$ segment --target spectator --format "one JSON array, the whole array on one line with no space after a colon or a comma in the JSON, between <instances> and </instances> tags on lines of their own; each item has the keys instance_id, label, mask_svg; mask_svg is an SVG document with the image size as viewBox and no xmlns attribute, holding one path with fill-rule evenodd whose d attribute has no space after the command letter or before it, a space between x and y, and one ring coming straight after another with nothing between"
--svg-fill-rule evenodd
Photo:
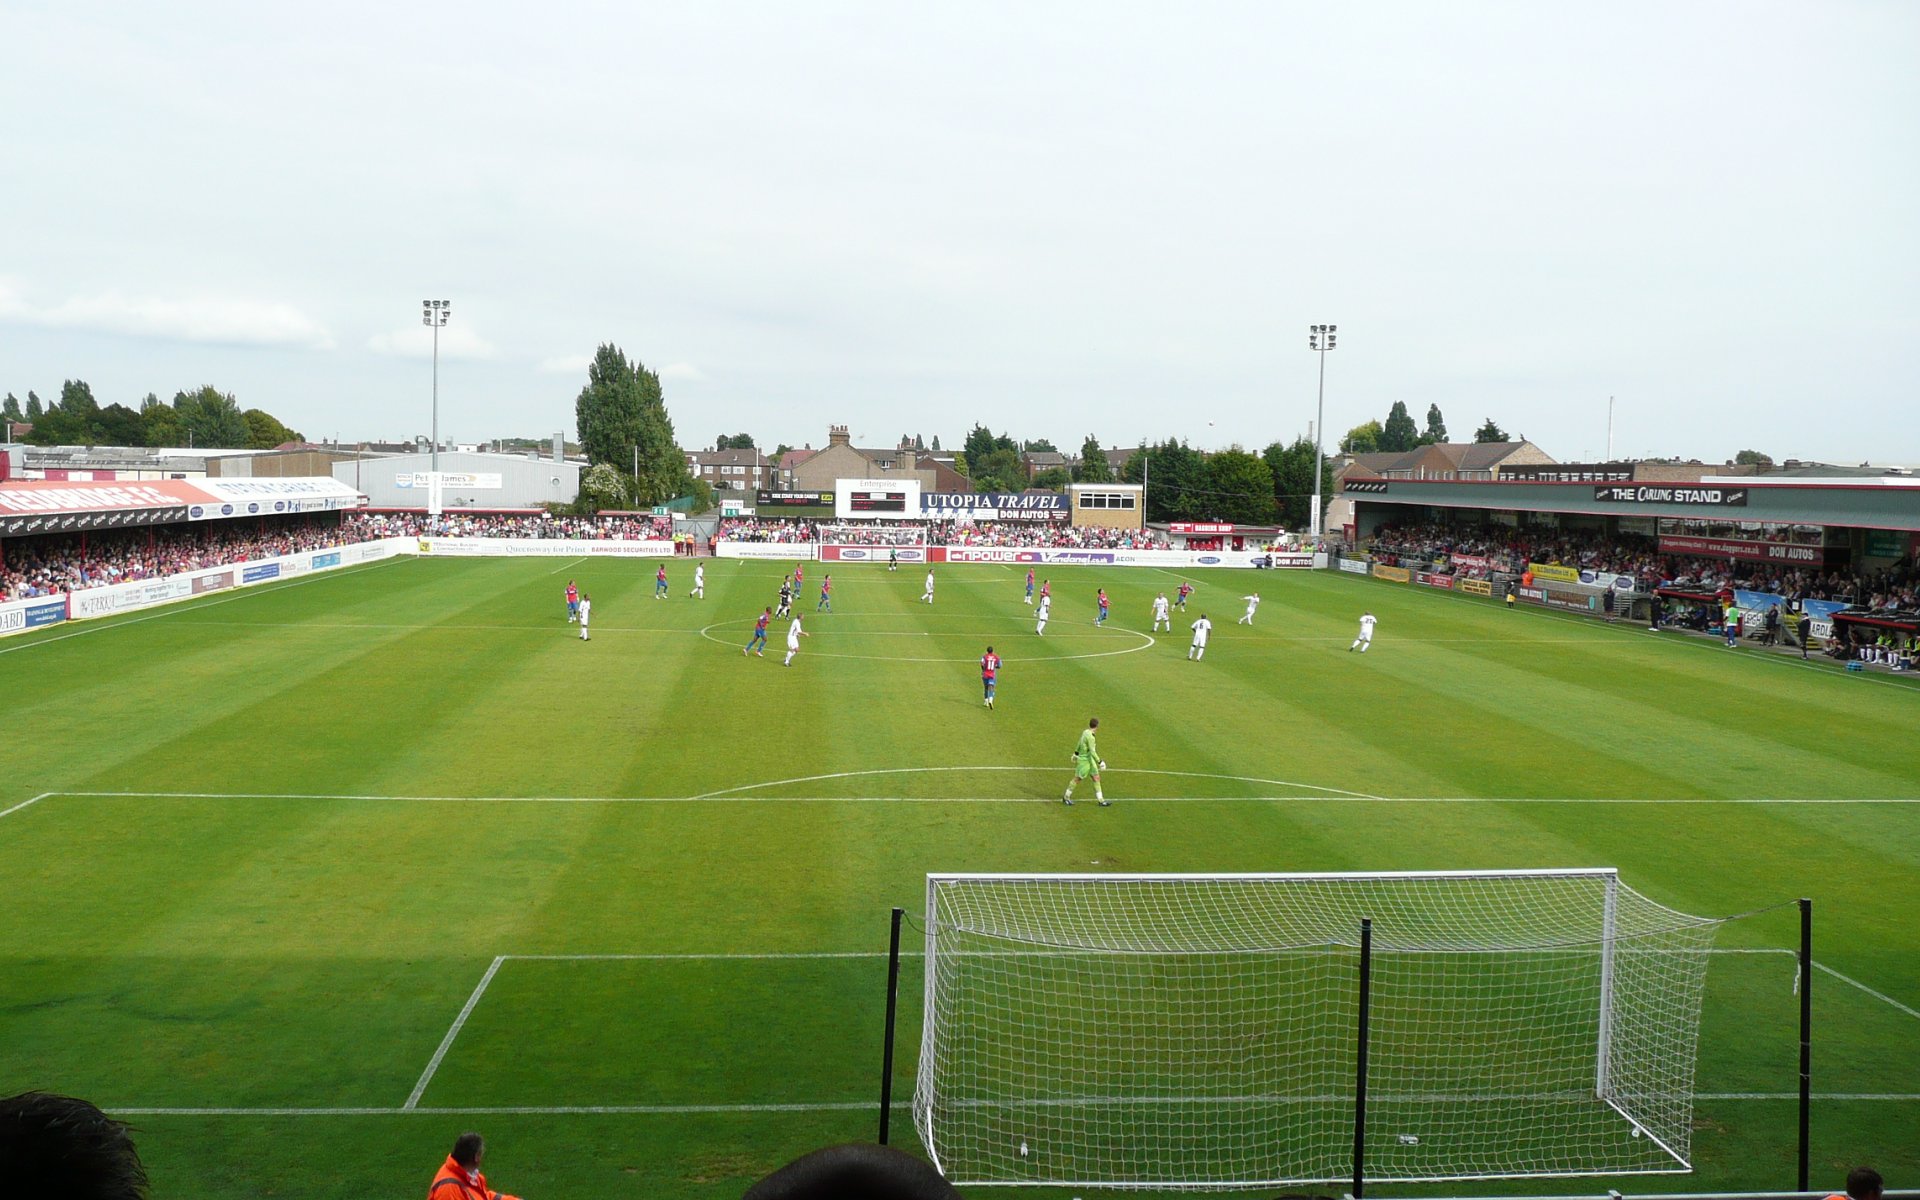
<instances>
[{"instance_id":1,"label":"spectator","mask_svg":"<svg viewBox=\"0 0 1920 1200\"><path fill-rule=\"evenodd\" d=\"M1880 1174L1872 1168L1863 1166L1852 1169L1847 1176L1845 1194L1835 1193L1828 1196L1826 1200L1880 1200L1883 1190L1883 1180Z\"/></svg>"},{"instance_id":2,"label":"spectator","mask_svg":"<svg viewBox=\"0 0 1920 1200\"><path fill-rule=\"evenodd\" d=\"M0 1100L0 1182L9 1195L67 1200L141 1200L148 1195L148 1180L127 1126L106 1116L99 1108L84 1100L41 1092L27 1092Z\"/></svg>"},{"instance_id":3,"label":"spectator","mask_svg":"<svg viewBox=\"0 0 1920 1200\"><path fill-rule=\"evenodd\" d=\"M959 1200L960 1193L926 1161L883 1145L849 1144L814 1151L778 1169L749 1188L742 1200Z\"/></svg>"},{"instance_id":4,"label":"spectator","mask_svg":"<svg viewBox=\"0 0 1920 1200\"><path fill-rule=\"evenodd\" d=\"M448 1158L438 1171L430 1187L428 1200L517 1200L517 1198L490 1190L480 1168L485 1152L484 1138L478 1133L469 1131L459 1135Z\"/></svg>"}]
</instances>

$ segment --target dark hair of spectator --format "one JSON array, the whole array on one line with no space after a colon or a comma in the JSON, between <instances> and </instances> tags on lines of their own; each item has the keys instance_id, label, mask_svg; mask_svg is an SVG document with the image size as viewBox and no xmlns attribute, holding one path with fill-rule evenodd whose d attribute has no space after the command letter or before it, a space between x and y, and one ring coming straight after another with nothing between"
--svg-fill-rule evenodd
<instances>
[{"instance_id":1,"label":"dark hair of spectator","mask_svg":"<svg viewBox=\"0 0 1920 1200\"><path fill-rule=\"evenodd\" d=\"M1848 1173L1846 1187L1847 1195L1854 1200L1875 1200L1882 1195L1883 1188L1883 1178L1873 1167L1855 1167Z\"/></svg>"},{"instance_id":2,"label":"dark hair of spectator","mask_svg":"<svg viewBox=\"0 0 1920 1200\"><path fill-rule=\"evenodd\" d=\"M474 1169L479 1163L484 1150L484 1139L478 1132L467 1131L457 1137L450 1155L456 1163L469 1170Z\"/></svg>"},{"instance_id":3,"label":"dark hair of spectator","mask_svg":"<svg viewBox=\"0 0 1920 1200\"><path fill-rule=\"evenodd\" d=\"M960 1193L926 1161L889 1147L866 1144L849 1144L817 1150L785 1165L747 1189L742 1200L959 1200Z\"/></svg>"},{"instance_id":4,"label":"dark hair of spectator","mask_svg":"<svg viewBox=\"0 0 1920 1200\"><path fill-rule=\"evenodd\" d=\"M88 1101L41 1092L28 1092L0 1100L0 1176L9 1195L28 1197L58 1197L62 1200L141 1200L148 1195L148 1179L126 1125L109 1117Z\"/></svg>"}]
</instances>

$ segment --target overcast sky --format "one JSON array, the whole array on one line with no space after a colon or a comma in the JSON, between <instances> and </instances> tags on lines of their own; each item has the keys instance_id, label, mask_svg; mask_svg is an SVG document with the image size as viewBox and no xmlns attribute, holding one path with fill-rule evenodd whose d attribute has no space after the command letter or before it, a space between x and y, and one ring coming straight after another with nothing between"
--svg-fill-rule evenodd
<instances>
[{"instance_id":1,"label":"overcast sky","mask_svg":"<svg viewBox=\"0 0 1920 1200\"><path fill-rule=\"evenodd\" d=\"M1726 458L1749 446L1783 458L1920 463L1920 3L1557 4L689 3L113 4L0 3L0 391L56 397L64 378L85 378L102 404L210 384L316 438L405 438L428 431L432 380L422 298L454 303L440 346L441 433L457 441L569 431L587 357L608 340L660 372L682 445L708 445L722 431L819 446L832 422L877 445L914 431L954 445L974 422L1074 449L1089 431L1109 445L1170 436L1253 448L1308 432L1318 376L1306 325L1337 323L1340 347L1325 361L1328 440L1404 399L1418 420L1437 402L1456 441L1490 417L1566 462L1602 456L1612 395L1616 455Z\"/></svg>"}]
</instances>

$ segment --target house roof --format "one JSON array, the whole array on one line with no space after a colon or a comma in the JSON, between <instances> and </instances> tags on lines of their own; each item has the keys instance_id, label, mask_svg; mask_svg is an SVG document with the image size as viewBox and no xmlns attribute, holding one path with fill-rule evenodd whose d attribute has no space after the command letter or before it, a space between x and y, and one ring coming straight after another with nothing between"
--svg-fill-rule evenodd
<instances>
[{"instance_id":1,"label":"house roof","mask_svg":"<svg viewBox=\"0 0 1920 1200\"><path fill-rule=\"evenodd\" d=\"M759 451L751 449L730 449L722 451L716 450L694 451L686 452L688 459L699 465L768 465L767 460Z\"/></svg>"}]
</instances>

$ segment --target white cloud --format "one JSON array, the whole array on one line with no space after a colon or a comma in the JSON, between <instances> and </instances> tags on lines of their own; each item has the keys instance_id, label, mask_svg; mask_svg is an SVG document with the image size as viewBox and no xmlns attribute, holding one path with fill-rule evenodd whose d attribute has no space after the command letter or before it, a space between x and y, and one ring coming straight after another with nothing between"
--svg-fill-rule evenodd
<instances>
[{"instance_id":1,"label":"white cloud","mask_svg":"<svg viewBox=\"0 0 1920 1200\"><path fill-rule=\"evenodd\" d=\"M675 379L691 381L704 381L709 377L694 364L682 362L676 362L663 367L657 372L662 379Z\"/></svg>"},{"instance_id":2,"label":"white cloud","mask_svg":"<svg viewBox=\"0 0 1920 1200\"><path fill-rule=\"evenodd\" d=\"M543 372L562 374L585 374L592 362L592 355L576 355L551 357L543 360L538 364L538 369Z\"/></svg>"},{"instance_id":3,"label":"white cloud","mask_svg":"<svg viewBox=\"0 0 1920 1200\"><path fill-rule=\"evenodd\" d=\"M413 358L428 358L434 354L434 330L424 325L373 336L367 341L367 348L377 354ZM440 329L438 341L438 355L445 360L484 360L498 357L498 350L467 327L451 324Z\"/></svg>"},{"instance_id":4,"label":"white cloud","mask_svg":"<svg viewBox=\"0 0 1920 1200\"><path fill-rule=\"evenodd\" d=\"M237 298L205 296L169 298L128 296L114 289L90 295L70 297L55 305L35 305L16 286L0 281L0 320L35 326L208 343L288 347L325 350L333 348L333 337L323 325L290 305Z\"/></svg>"}]
</instances>

